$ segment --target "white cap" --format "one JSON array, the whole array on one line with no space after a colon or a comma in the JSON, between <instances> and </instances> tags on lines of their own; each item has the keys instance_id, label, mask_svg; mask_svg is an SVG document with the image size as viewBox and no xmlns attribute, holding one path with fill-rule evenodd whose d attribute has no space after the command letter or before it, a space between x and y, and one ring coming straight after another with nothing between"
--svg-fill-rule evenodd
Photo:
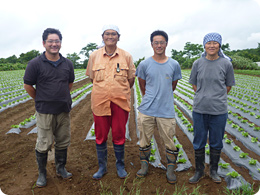
<instances>
[{"instance_id":1,"label":"white cap","mask_svg":"<svg viewBox=\"0 0 260 195\"><path fill-rule=\"evenodd\" d=\"M107 25L104 25L102 29L103 34L106 30L113 30L117 31L118 34L120 34L119 28L115 25L111 24Z\"/></svg>"},{"instance_id":2,"label":"white cap","mask_svg":"<svg viewBox=\"0 0 260 195\"><path fill-rule=\"evenodd\" d=\"M104 25L102 29L102 34L107 30L115 30L119 35L120 33L119 28L115 25L111 24L107 25ZM104 47L105 45L106 44L102 41L101 45L97 46L98 49Z\"/></svg>"}]
</instances>

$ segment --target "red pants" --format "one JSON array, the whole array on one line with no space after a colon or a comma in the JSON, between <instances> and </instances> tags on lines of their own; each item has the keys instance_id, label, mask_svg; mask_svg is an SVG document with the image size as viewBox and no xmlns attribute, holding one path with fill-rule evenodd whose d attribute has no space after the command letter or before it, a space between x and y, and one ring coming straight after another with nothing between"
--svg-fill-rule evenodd
<instances>
[{"instance_id":1,"label":"red pants","mask_svg":"<svg viewBox=\"0 0 260 195\"><path fill-rule=\"evenodd\" d=\"M95 129L96 143L99 144L105 143L107 140L110 127L112 128L112 142L117 145L123 145L125 142L126 122L127 123L129 112L126 111L121 108L117 105L112 102L111 103L110 105L111 109L111 116L97 116L93 113L95 125Z\"/></svg>"}]
</instances>

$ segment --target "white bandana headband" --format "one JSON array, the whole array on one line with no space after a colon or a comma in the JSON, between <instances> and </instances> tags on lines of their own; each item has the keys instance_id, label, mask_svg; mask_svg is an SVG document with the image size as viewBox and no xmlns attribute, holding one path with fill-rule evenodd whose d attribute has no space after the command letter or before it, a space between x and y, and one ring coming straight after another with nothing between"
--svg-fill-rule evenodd
<instances>
[{"instance_id":1,"label":"white bandana headband","mask_svg":"<svg viewBox=\"0 0 260 195\"><path fill-rule=\"evenodd\" d=\"M215 41L219 43L220 44L220 48L218 54L221 57L223 57L229 60L230 61L232 61L232 59L228 56L224 54L221 48L222 42L222 38L220 34L216 33L209 33L204 37L203 42L204 47L205 49L205 44L210 41ZM205 50L202 54L202 57L205 57L206 56L206 52Z\"/></svg>"},{"instance_id":2,"label":"white bandana headband","mask_svg":"<svg viewBox=\"0 0 260 195\"><path fill-rule=\"evenodd\" d=\"M120 33L119 28L115 25L111 24L107 25L104 25L102 29L102 34L107 30L115 30L119 35ZM104 47L105 45L104 41L102 41L101 45L97 46L98 49Z\"/></svg>"}]
</instances>

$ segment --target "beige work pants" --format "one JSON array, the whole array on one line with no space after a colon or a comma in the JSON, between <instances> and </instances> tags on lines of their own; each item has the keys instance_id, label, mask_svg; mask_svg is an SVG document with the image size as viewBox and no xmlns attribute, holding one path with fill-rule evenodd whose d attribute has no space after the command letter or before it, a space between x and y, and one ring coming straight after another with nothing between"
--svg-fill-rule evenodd
<instances>
[{"instance_id":1,"label":"beige work pants","mask_svg":"<svg viewBox=\"0 0 260 195\"><path fill-rule=\"evenodd\" d=\"M157 128L159 132L160 136L164 142L166 149L173 150L171 151L176 151L177 149L174 143L173 138L175 134L176 121L175 118L163 118L148 116L139 112L137 122L138 128L140 132L140 147L144 148L150 145L151 140L154 133L155 128Z\"/></svg>"}]
</instances>

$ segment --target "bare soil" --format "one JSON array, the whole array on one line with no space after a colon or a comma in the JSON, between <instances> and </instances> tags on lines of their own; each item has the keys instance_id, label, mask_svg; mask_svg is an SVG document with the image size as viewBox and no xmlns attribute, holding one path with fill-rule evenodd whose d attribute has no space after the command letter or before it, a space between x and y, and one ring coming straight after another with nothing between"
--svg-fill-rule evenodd
<instances>
[{"instance_id":1,"label":"bare soil","mask_svg":"<svg viewBox=\"0 0 260 195\"><path fill-rule=\"evenodd\" d=\"M90 99L91 95L88 95L80 104L74 107L71 112L71 144L68 151L67 170L73 174L72 178L68 180L64 180L56 176L54 157L54 149L49 152L47 168L47 186L43 188L38 188L34 186L38 176L38 172L35 155L35 145L37 134L26 135L33 127L26 129L21 129L21 134L6 134L12 124L18 124L35 113L34 103L32 100L0 113L0 188L5 194L12 195L44 194L59 195L71 195L96 194L107 193L118 194L124 189L124 194L136 194L136 190L140 190L140 194L148 195L153 194L173 194L177 188L179 191L184 185L187 194L192 193L199 185L199 190L201 194L207 194L211 195L224 194L226 183L223 178L221 184L214 183L208 176L208 166L206 166L207 176L197 184L189 184L188 180L194 173L194 153L192 144L181 130L177 126L177 138L182 145L190 160L193 165L189 170L181 172L176 172L178 182L173 185L167 183L165 170L149 165L149 174L143 179L136 179L135 174L140 168L138 139L136 133L135 113L133 107L130 113L129 129L130 133L131 141L127 140L125 144L125 166L129 175L126 180L118 178L115 165L115 157L111 137L109 134L108 147L108 172L101 180L97 181L92 179L92 175L98 170L98 165L94 140L84 140L93 122L93 117L90 104ZM226 155L222 153L221 157L245 178L247 182L254 184L254 189L259 189L260 181L253 180L249 174L248 170L233 164ZM157 131L155 131L155 136L162 159L162 163L166 166L165 148L161 140ZM260 157L247 149L241 144L238 146L244 151L250 153L250 156L260 161ZM73 85L73 90L82 86L91 80L87 79Z\"/></svg>"}]
</instances>

